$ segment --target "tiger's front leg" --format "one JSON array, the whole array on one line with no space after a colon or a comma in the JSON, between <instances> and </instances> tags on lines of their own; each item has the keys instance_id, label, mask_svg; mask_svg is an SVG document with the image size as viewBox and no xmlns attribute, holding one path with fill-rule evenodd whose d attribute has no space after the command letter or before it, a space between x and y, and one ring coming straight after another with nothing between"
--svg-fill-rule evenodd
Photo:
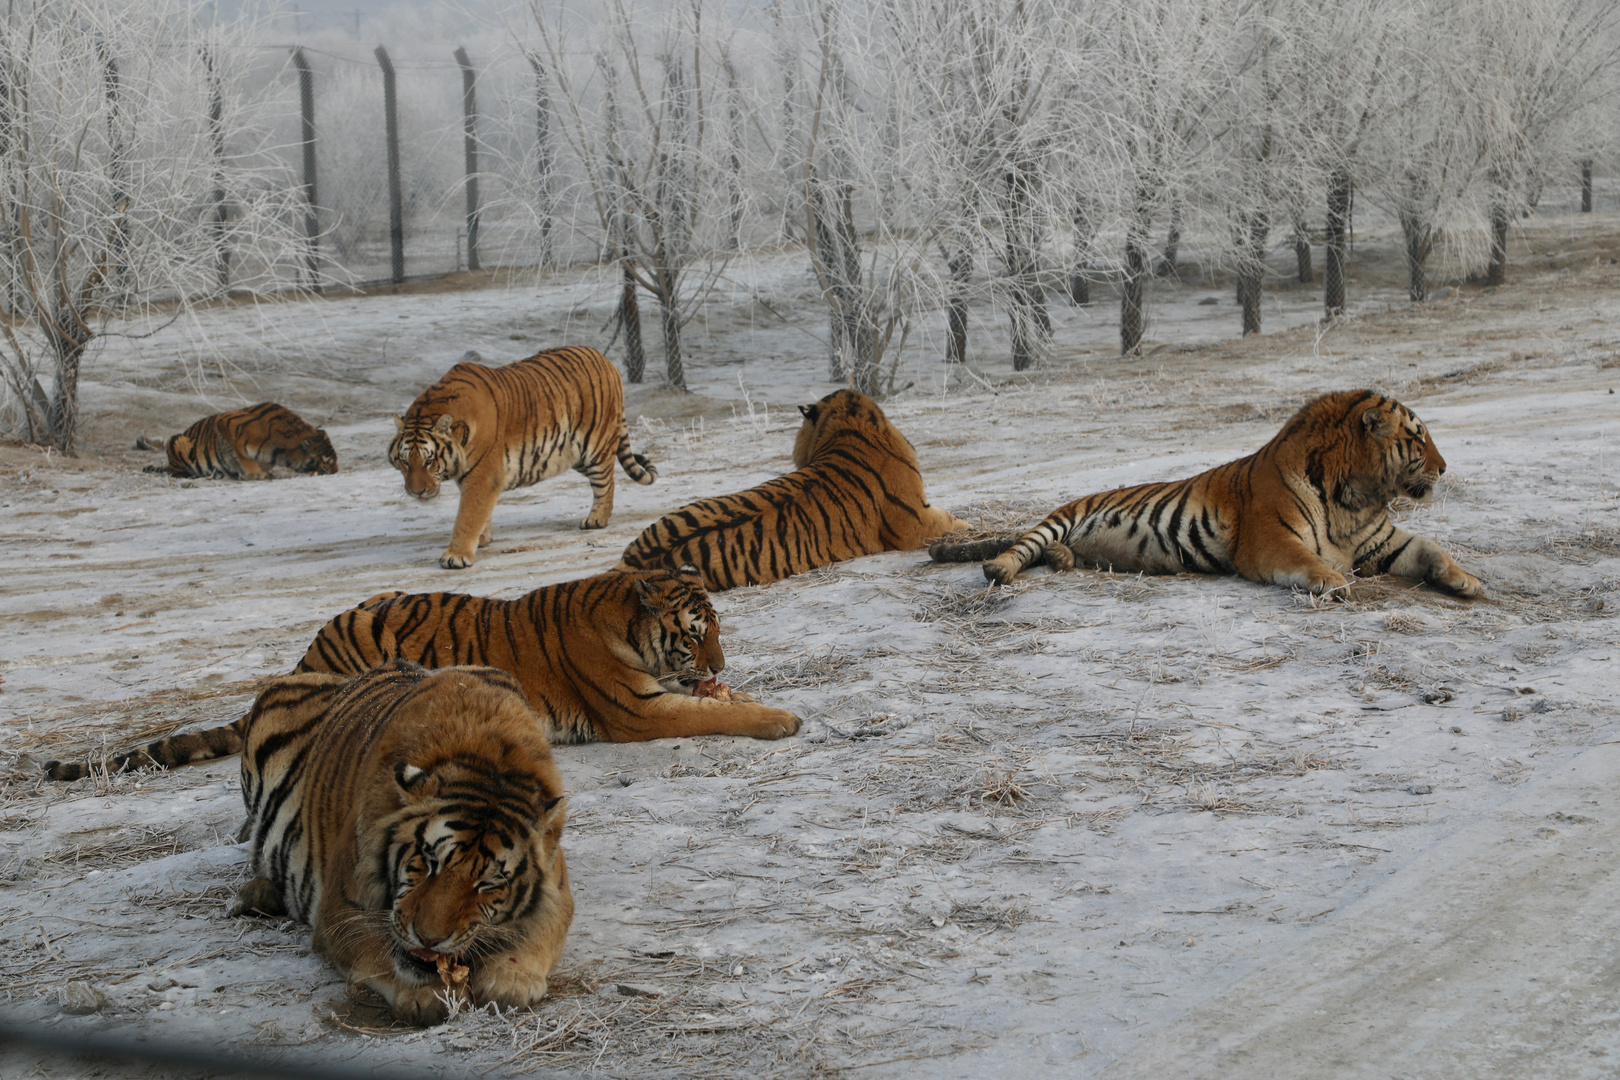
<instances>
[{"instance_id":1,"label":"tiger's front leg","mask_svg":"<svg viewBox=\"0 0 1620 1080\"><path fill-rule=\"evenodd\" d=\"M460 496L456 520L450 544L438 561L443 569L463 569L475 563L477 547L488 543L491 537L492 514L499 496L504 487L504 478L492 470L481 473L475 471L459 482Z\"/></svg>"},{"instance_id":2,"label":"tiger's front leg","mask_svg":"<svg viewBox=\"0 0 1620 1080\"><path fill-rule=\"evenodd\" d=\"M542 911L531 920L545 927L504 949L495 950L481 957L471 976L470 987L472 999L478 1005L494 1002L503 1009L515 1007L526 1008L540 1003L547 993L549 975L561 955L574 910L564 854L557 848L555 867L546 868L543 879L545 895L541 905Z\"/></svg>"},{"instance_id":3,"label":"tiger's front leg","mask_svg":"<svg viewBox=\"0 0 1620 1080\"><path fill-rule=\"evenodd\" d=\"M1483 587L1478 579L1464 570L1432 540L1396 529L1382 548L1385 554L1357 568L1370 573L1389 573L1421 580L1445 591L1470 599L1483 595Z\"/></svg>"},{"instance_id":4,"label":"tiger's front leg","mask_svg":"<svg viewBox=\"0 0 1620 1080\"><path fill-rule=\"evenodd\" d=\"M751 699L724 702L711 698L665 692L648 695L648 690L662 688L648 676L649 687L637 691L639 713L623 710L613 716L604 716L596 722L597 737L603 741L630 742L662 738L689 737L704 735L734 735L773 740L797 734L801 726L801 718L790 712L760 704Z\"/></svg>"},{"instance_id":5,"label":"tiger's front leg","mask_svg":"<svg viewBox=\"0 0 1620 1080\"><path fill-rule=\"evenodd\" d=\"M436 980L406 980L395 970L389 936L363 923L367 913L353 912L346 915L324 900L320 920L311 939L315 951L327 959L348 982L365 986L385 999L396 1019L418 1026L430 1026L444 1021L448 1015L447 1003L439 997L444 987ZM334 930L333 917L339 921Z\"/></svg>"}]
</instances>

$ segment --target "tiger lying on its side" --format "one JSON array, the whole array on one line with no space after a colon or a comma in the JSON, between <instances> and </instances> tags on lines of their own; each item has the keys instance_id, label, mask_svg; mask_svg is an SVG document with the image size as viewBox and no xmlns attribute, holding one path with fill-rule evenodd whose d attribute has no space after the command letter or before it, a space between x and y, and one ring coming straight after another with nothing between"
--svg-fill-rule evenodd
<instances>
[{"instance_id":1,"label":"tiger lying on its side","mask_svg":"<svg viewBox=\"0 0 1620 1080\"><path fill-rule=\"evenodd\" d=\"M476 1006L529 1007L542 1000L575 910L560 838L567 817L562 782L539 723L512 676L487 668L451 668L433 673L401 661L353 678L327 674L284 675L261 692L243 723L242 792L248 814L241 838L251 842L253 877L240 891L232 914L289 915L313 927L313 946L347 979L380 993L401 1021L425 1025L446 1019L445 995L468 995Z\"/></svg>"},{"instance_id":2,"label":"tiger lying on its side","mask_svg":"<svg viewBox=\"0 0 1620 1080\"><path fill-rule=\"evenodd\" d=\"M698 567L708 588L715 590L769 582L858 556L922 548L929 539L970 526L927 501L915 450L873 400L852 390L840 390L800 410L804 417L793 451L794 471L744 491L689 503L648 526L624 551L619 568L646 569L689 563Z\"/></svg>"},{"instance_id":3,"label":"tiger lying on its side","mask_svg":"<svg viewBox=\"0 0 1620 1080\"><path fill-rule=\"evenodd\" d=\"M550 742L633 741L714 734L776 739L797 733L801 720L791 712L766 706L739 692L729 702L693 694L697 685L713 681L726 664L719 640L719 621L694 569L608 573L540 588L511 601L447 593L418 594L382 593L333 618L316 636L295 671L355 675L399 657L434 668L476 663L508 671L521 682ZM220 727L167 737L106 761L110 772L156 764L173 767L230 756L241 751L244 718ZM75 780L90 773L90 764L50 761L44 767L49 780Z\"/></svg>"},{"instance_id":4,"label":"tiger lying on its side","mask_svg":"<svg viewBox=\"0 0 1620 1080\"><path fill-rule=\"evenodd\" d=\"M1323 592L1345 586L1347 573L1400 575L1419 579L1466 598L1482 595L1481 583L1430 540L1397 529L1388 518L1388 503L1399 496L1425 500L1446 467L1425 425L1402 404L1368 390L1329 393L1303 406L1271 441L1255 453L1181 481L1141 485L1085 496L1061 507L1024 536L967 543L938 542L929 549L935 561L986 561L983 568L986 579L1003 585L1042 558L1057 571L1078 563L1146 573L1235 573L1248 579Z\"/></svg>"},{"instance_id":5,"label":"tiger lying on its side","mask_svg":"<svg viewBox=\"0 0 1620 1080\"><path fill-rule=\"evenodd\" d=\"M255 480L270 480L270 468L278 464L302 473L329 474L338 472L337 456L325 431L309 425L294 412L277 404L267 402L248 408L209 415L164 442L168 465L147 467L146 472L165 472L174 477L210 477ZM152 447L151 442L143 438L136 443L138 448Z\"/></svg>"},{"instance_id":6,"label":"tiger lying on its side","mask_svg":"<svg viewBox=\"0 0 1620 1080\"><path fill-rule=\"evenodd\" d=\"M604 528L613 510L615 460L637 484L653 484L658 472L646 457L632 452L625 423L623 382L617 369L598 350L582 347L553 349L496 369L464 360L419 395L403 416L396 418L397 433L388 448L388 460L402 473L406 492L423 502L436 498L444 481L455 481L461 494L451 542L438 561L443 569L462 569L475 563L477 548L490 543L492 512L502 492L541 482L572 468L586 476L592 486L593 504L580 529Z\"/></svg>"}]
</instances>

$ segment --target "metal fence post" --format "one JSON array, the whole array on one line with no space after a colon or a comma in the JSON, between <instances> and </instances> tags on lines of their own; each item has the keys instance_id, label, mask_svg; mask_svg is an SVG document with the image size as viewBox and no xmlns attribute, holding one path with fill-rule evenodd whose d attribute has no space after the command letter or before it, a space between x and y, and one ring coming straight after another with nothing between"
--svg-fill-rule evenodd
<instances>
[{"instance_id":1,"label":"metal fence post","mask_svg":"<svg viewBox=\"0 0 1620 1080\"><path fill-rule=\"evenodd\" d=\"M395 70L385 46L379 45L374 52L383 74L384 85L388 178L390 210L391 277L393 283L402 283L405 277L404 238Z\"/></svg>"},{"instance_id":2,"label":"metal fence post","mask_svg":"<svg viewBox=\"0 0 1620 1080\"><path fill-rule=\"evenodd\" d=\"M306 203L305 228L307 245L306 260L307 283L312 290L319 291L317 271L319 224L318 214L313 82L312 72L302 48L294 48L293 62L298 72L301 118L303 182Z\"/></svg>"},{"instance_id":3,"label":"metal fence post","mask_svg":"<svg viewBox=\"0 0 1620 1080\"><path fill-rule=\"evenodd\" d=\"M477 150L477 116L475 90L476 74L464 47L458 46L453 55L461 67L463 84L463 110L467 255L467 267L470 272L481 269L478 250L479 230L478 171Z\"/></svg>"}]
</instances>

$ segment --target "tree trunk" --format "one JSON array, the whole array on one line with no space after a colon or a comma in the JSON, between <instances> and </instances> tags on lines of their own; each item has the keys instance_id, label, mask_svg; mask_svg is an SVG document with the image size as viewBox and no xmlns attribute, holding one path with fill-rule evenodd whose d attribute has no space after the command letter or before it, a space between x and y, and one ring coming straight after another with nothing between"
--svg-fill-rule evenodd
<instances>
[{"instance_id":1,"label":"tree trunk","mask_svg":"<svg viewBox=\"0 0 1620 1080\"><path fill-rule=\"evenodd\" d=\"M687 390L684 374L684 363L680 336L681 328L675 290L675 276L666 269L659 273L660 293L659 297L661 324L665 354L666 374L669 384L682 390Z\"/></svg>"},{"instance_id":2,"label":"tree trunk","mask_svg":"<svg viewBox=\"0 0 1620 1080\"><path fill-rule=\"evenodd\" d=\"M1265 267L1264 258L1269 230L1269 217L1264 211L1248 214L1242 232L1243 254L1239 275L1238 300L1241 308L1242 336L1261 333L1261 307L1262 289Z\"/></svg>"},{"instance_id":3,"label":"tree trunk","mask_svg":"<svg viewBox=\"0 0 1620 1080\"><path fill-rule=\"evenodd\" d=\"M1146 254L1146 247L1150 220L1148 208L1150 204L1145 196L1140 196L1137 209L1126 233L1124 274L1121 285L1121 355L1139 354L1143 333L1143 297L1144 283L1149 271Z\"/></svg>"},{"instance_id":4,"label":"tree trunk","mask_svg":"<svg viewBox=\"0 0 1620 1080\"><path fill-rule=\"evenodd\" d=\"M1296 277L1300 284L1311 284L1315 281L1311 246L1309 240L1307 228L1302 217L1296 217L1293 224L1292 242L1296 258Z\"/></svg>"},{"instance_id":5,"label":"tree trunk","mask_svg":"<svg viewBox=\"0 0 1620 1080\"><path fill-rule=\"evenodd\" d=\"M1408 295L1411 302L1424 302L1428 296L1426 277L1426 261L1432 245L1432 227L1416 212L1402 210L1399 215L1403 236L1403 251L1408 274Z\"/></svg>"},{"instance_id":6,"label":"tree trunk","mask_svg":"<svg viewBox=\"0 0 1620 1080\"><path fill-rule=\"evenodd\" d=\"M1160 263L1154 267L1155 276L1176 276L1179 245L1181 237L1181 206L1179 200L1172 203L1170 211L1170 224Z\"/></svg>"},{"instance_id":7,"label":"tree trunk","mask_svg":"<svg viewBox=\"0 0 1620 1080\"><path fill-rule=\"evenodd\" d=\"M968 314L966 292L972 269L972 254L965 246L957 248L946 260L952 286L947 307L947 346L946 361L952 363L965 363L967 359Z\"/></svg>"},{"instance_id":8,"label":"tree trunk","mask_svg":"<svg viewBox=\"0 0 1620 1080\"><path fill-rule=\"evenodd\" d=\"M1082 196L1077 199L1072 218L1075 233L1073 258L1069 278L1069 297L1075 305L1088 305L1091 301L1091 282L1087 272L1095 232L1093 203L1089 198Z\"/></svg>"},{"instance_id":9,"label":"tree trunk","mask_svg":"<svg viewBox=\"0 0 1620 1080\"><path fill-rule=\"evenodd\" d=\"M1592 176L1592 159L1586 159L1581 162L1581 205L1580 209L1582 213L1592 213L1593 205Z\"/></svg>"},{"instance_id":10,"label":"tree trunk","mask_svg":"<svg viewBox=\"0 0 1620 1080\"><path fill-rule=\"evenodd\" d=\"M1051 325L1038 275L1039 227L1035 220L1034 194L1038 177L1033 164L1022 161L1006 174L1005 214L1006 262L1012 297L1010 313L1013 370L1026 371L1044 361L1051 332Z\"/></svg>"},{"instance_id":11,"label":"tree trunk","mask_svg":"<svg viewBox=\"0 0 1620 1080\"><path fill-rule=\"evenodd\" d=\"M1327 202L1326 239L1324 257L1324 299L1325 317L1330 320L1340 317L1345 313L1346 298L1344 274L1348 225L1352 209L1353 189L1350 174L1343 169L1334 171L1330 179Z\"/></svg>"},{"instance_id":12,"label":"tree trunk","mask_svg":"<svg viewBox=\"0 0 1620 1080\"><path fill-rule=\"evenodd\" d=\"M619 309L619 317L625 338L627 379L632 383L640 383L644 380L645 358L642 340L637 293L637 283L627 260L623 265L623 280Z\"/></svg>"},{"instance_id":13,"label":"tree trunk","mask_svg":"<svg viewBox=\"0 0 1620 1080\"><path fill-rule=\"evenodd\" d=\"M77 390L83 355L92 335L80 319L78 312L70 308L59 308L50 323L43 326L50 343L56 362L55 382L47 420L49 442L65 454L76 456L76 431L79 409Z\"/></svg>"},{"instance_id":14,"label":"tree trunk","mask_svg":"<svg viewBox=\"0 0 1620 1080\"><path fill-rule=\"evenodd\" d=\"M1490 212L1491 230L1490 253L1485 282L1487 286L1499 286L1505 283L1505 274L1507 259L1507 242L1510 216L1506 200L1505 192L1499 192L1492 203Z\"/></svg>"}]
</instances>

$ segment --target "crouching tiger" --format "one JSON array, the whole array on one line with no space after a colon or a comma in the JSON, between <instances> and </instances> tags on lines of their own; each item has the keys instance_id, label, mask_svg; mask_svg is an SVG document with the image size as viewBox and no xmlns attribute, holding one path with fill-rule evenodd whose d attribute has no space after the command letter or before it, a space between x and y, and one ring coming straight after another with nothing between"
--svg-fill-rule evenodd
<instances>
[{"instance_id":1,"label":"crouching tiger","mask_svg":"<svg viewBox=\"0 0 1620 1080\"><path fill-rule=\"evenodd\" d=\"M658 472L645 456L632 453L625 421L623 382L616 368L599 352L588 347L553 349L497 369L465 360L420 394L403 416L396 418L397 432L388 449L388 460L402 473L406 492L422 502L436 498L444 481L455 481L461 494L450 544L438 560L443 569L460 569L474 565L477 548L490 543L493 510L502 492L539 483L573 467L590 481L594 502L580 529L606 527L613 509L615 460L637 484L653 484Z\"/></svg>"},{"instance_id":2,"label":"crouching tiger","mask_svg":"<svg viewBox=\"0 0 1620 1080\"><path fill-rule=\"evenodd\" d=\"M729 702L695 694L698 687L715 679L726 663L719 639L719 620L695 570L687 566L678 571L611 572L540 588L511 601L448 593L382 593L333 618L321 629L294 671L355 675L400 657L433 668L475 663L508 671L520 681L550 743L597 741L632 742L661 738L721 734L776 739L797 733L801 720L793 713L763 705L744 693L734 693ZM106 760L108 772L153 765L176 767L227 757L241 751L245 716L232 724L164 738ZM50 761L44 767L49 780L74 780L90 774L91 764Z\"/></svg>"},{"instance_id":3,"label":"crouching tiger","mask_svg":"<svg viewBox=\"0 0 1620 1080\"><path fill-rule=\"evenodd\" d=\"M171 436L161 445L167 455L167 466L148 466L147 472L166 472L175 477L204 477L255 480L271 480L270 469L279 464L300 473L333 474L339 470L335 451L325 431L311 426L290 409L268 401L248 408L210 415L198 420L180 434ZM144 437L136 443L138 448L158 448Z\"/></svg>"},{"instance_id":4,"label":"crouching tiger","mask_svg":"<svg viewBox=\"0 0 1620 1080\"><path fill-rule=\"evenodd\" d=\"M363 984L386 999L396 1019L417 1025L444 1021L450 994L505 1008L531 1006L543 999L575 910L560 840L566 817L562 782L539 723L511 675L486 668L451 668L432 673L403 661L353 678L327 674L284 675L261 692L243 723L242 787L248 816L241 838L250 842L253 878L241 889L233 912L291 916L313 927L313 947L352 983Z\"/></svg>"},{"instance_id":5,"label":"crouching tiger","mask_svg":"<svg viewBox=\"0 0 1620 1080\"><path fill-rule=\"evenodd\" d=\"M1367 390L1328 393L1303 406L1271 441L1255 453L1181 481L1141 485L1085 496L1059 508L1024 536L965 543L937 542L929 551L935 561L987 561L982 568L988 581L1005 584L1040 560L1061 571L1079 563L1125 571L1153 573L1225 573L1320 593L1345 586L1348 572L1414 577L1462 597L1481 596L1481 584L1432 541L1400 530L1389 520L1389 502L1401 496L1420 501L1428 497L1446 467L1426 426L1401 403Z\"/></svg>"},{"instance_id":6,"label":"crouching tiger","mask_svg":"<svg viewBox=\"0 0 1620 1080\"><path fill-rule=\"evenodd\" d=\"M767 583L840 561L886 551L916 550L935 537L970 526L927 501L916 451L875 402L862 394L842 389L800 410L804 417L793 448L794 471L744 491L689 503L648 526L626 549L618 566L641 570L687 563L697 566L710 590Z\"/></svg>"}]
</instances>

